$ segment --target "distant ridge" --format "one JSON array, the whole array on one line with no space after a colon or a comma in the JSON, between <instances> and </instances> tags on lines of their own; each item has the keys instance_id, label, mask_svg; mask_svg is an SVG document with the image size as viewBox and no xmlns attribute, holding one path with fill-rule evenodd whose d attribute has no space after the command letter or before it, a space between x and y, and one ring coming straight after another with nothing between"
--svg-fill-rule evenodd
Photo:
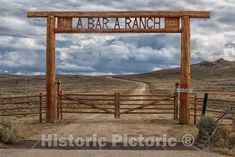
<instances>
[{"instance_id":1,"label":"distant ridge","mask_svg":"<svg viewBox=\"0 0 235 157\"><path fill-rule=\"evenodd\" d=\"M203 61L199 63L191 65L191 77L194 78L200 79L201 78L208 78L213 77L222 78L227 77L231 78L231 77L235 79L235 61L228 61L222 58L219 59L215 61ZM145 77L164 78L179 78L180 74L180 69L178 68L173 68L169 69L165 69L157 71L147 73L143 74L137 74L132 76L134 76L138 75L138 77Z\"/></svg>"}]
</instances>

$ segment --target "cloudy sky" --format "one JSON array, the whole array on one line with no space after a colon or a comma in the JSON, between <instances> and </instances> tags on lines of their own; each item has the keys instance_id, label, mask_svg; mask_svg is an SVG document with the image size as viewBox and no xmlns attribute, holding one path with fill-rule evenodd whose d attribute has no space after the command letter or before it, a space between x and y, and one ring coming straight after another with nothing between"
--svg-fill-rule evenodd
<instances>
[{"instance_id":1,"label":"cloudy sky","mask_svg":"<svg viewBox=\"0 0 235 157\"><path fill-rule=\"evenodd\" d=\"M195 19L191 20L191 39L192 43L191 50L191 62L196 63L205 60L213 61L222 58L233 61L235 60L235 28L235 0L216 0L218 1L207 0L143 0L66 0L0 0L0 73L5 72L17 74L44 74L45 70L45 45L46 19L28 19L26 15L27 11L55 11L97 11L130 10L211 10L211 19ZM180 46L180 34L80 34L56 34L56 51L57 55L56 64L56 68L57 74L89 74L93 75L102 74L122 74L147 72L171 67L175 67L179 65Z\"/></svg>"}]
</instances>

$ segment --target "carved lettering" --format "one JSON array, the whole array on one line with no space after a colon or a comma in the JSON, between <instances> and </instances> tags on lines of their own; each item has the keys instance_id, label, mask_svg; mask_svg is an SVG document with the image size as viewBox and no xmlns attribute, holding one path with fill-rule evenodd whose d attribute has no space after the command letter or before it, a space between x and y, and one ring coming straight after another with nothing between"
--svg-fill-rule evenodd
<instances>
[{"instance_id":1,"label":"carved lettering","mask_svg":"<svg viewBox=\"0 0 235 157\"><path fill-rule=\"evenodd\" d=\"M95 24L95 20L94 19L89 17L88 20L88 27L89 29L93 29L95 26L94 22Z\"/></svg>"},{"instance_id":2,"label":"carved lettering","mask_svg":"<svg viewBox=\"0 0 235 157\"><path fill-rule=\"evenodd\" d=\"M133 21L129 18L125 18L125 28L131 28L130 23Z\"/></svg>"},{"instance_id":3,"label":"carved lettering","mask_svg":"<svg viewBox=\"0 0 235 157\"><path fill-rule=\"evenodd\" d=\"M120 29L119 19L117 17L115 20L115 24L114 28L116 29L118 27Z\"/></svg>"},{"instance_id":4,"label":"carved lettering","mask_svg":"<svg viewBox=\"0 0 235 157\"><path fill-rule=\"evenodd\" d=\"M96 27L94 28L98 29L97 28L101 29L101 27L100 18L98 18L96 23Z\"/></svg>"},{"instance_id":5,"label":"carved lettering","mask_svg":"<svg viewBox=\"0 0 235 157\"><path fill-rule=\"evenodd\" d=\"M103 18L103 29L108 28L109 19L105 18Z\"/></svg>"},{"instance_id":6,"label":"carved lettering","mask_svg":"<svg viewBox=\"0 0 235 157\"><path fill-rule=\"evenodd\" d=\"M138 29L139 28L138 23L137 17L136 19L135 17L133 24L133 28L132 26L133 29L137 28Z\"/></svg>"},{"instance_id":7,"label":"carved lettering","mask_svg":"<svg viewBox=\"0 0 235 157\"><path fill-rule=\"evenodd\" d=\"M117 18L119 17L111 18L107 18L95 17L97 18L92 17L82 18L78 17L76 20L75 28L73 29L98 29L102 31L102 29L109 29L111 32L114 28L116 32L118 28L119 29L125 31L126 28L128 32L132 29L148 30L153 29L164 29L168 30L172 29L176 30L179 29L179 18L170 18L150 17L138 17L128 18L130 17L122 18ZM59 16L58 21L58 28L69 29L69 28L73 28L72 26L73 18L67 17L69 18L61 18Z\"/></svg>"},{"instance_id":8,"label":"carved lettering","mask_svg":"<svg viewBox=\"0 0 235 157\"><path fill-rule=\"evenodd\" d=\"M146 18L140 18L139 22L140 28L146 29Z\"/></svg>"},{"instance_id":9,"label":"carved lettering","mask_svg":"<svg viewBox=\"0 0 235 157\"><path fill-rule=\"evenodd\" d=\"M152 25L150 24L153 23L153 19L152 18L148 18L147 21L147 27L148 29L152 29L154 27L153 24Z\"/></svg>"},{"instance_id":10,"label":"carved lettering","mask_svg":"<svg viewBox=\"0 0 235 157\"><path fill-rule=\"evenodd\" d=\"M83 28L83 27L82 23L81 18L79 18L77 24L77 28Z\"/></svg>"}]
</instances>

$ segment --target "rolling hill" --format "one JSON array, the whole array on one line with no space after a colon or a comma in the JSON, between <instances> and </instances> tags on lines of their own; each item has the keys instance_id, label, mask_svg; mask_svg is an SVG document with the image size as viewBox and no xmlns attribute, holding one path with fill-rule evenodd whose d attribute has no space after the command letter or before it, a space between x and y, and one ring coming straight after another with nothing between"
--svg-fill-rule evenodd
<instances>
[{"instance_id":1,"label":"rolling hill","mask_svg":"<svg viewBox=\"0 0 235 157\"><path fill-rule=\"evenodd\" d=\"M235 80L235 61L228 61L221 58L221 59L211 62L207 61L203 61L199 63L191 65L191 77L195 79L200 79L213 77L214 78L230 78L234 77ZM142 77L144 78L148 77L161 78L170 78L175 79L179 78L180 73L180 69L178 68L174 68L170 69L165 69L157 71L141 74L129 75L129 77L136 77L140 78Z\"/></svg>"}]
</instances>

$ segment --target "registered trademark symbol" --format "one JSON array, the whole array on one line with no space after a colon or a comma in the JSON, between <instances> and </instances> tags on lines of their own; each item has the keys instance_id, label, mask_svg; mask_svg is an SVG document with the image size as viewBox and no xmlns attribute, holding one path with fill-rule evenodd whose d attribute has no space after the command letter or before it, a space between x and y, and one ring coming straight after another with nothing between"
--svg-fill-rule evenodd
<instances>
[{"instance_id":1,"label":"registered trademark symbol","mask_svg":"<svg viewBox=\"0 0 235 157\"><path fill-rule=\"evenodd\" d=\"M184 146L189 147L193 145L195 140L193 136L190 134L185 134L182 138L182 144L183 142Z\"/></svg>"}]
</instances>

